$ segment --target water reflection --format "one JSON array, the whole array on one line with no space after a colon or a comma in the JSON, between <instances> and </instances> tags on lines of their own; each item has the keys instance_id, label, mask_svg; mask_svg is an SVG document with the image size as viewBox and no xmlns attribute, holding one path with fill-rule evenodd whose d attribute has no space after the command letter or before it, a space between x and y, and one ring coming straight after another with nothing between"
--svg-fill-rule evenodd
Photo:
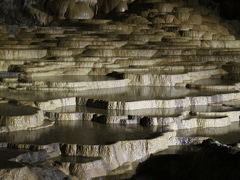
<instances>
[{"instance_id":1,"label":"water reflection","mask_svg":"<svg viewBox=\"0 0 240 180\"><path fill-rule=\"evenodd\" d=\"M37 113L37 109L34 108L29 106L15 104L5 103L0 103L0 116L16 116L27 115L31 115L35 113Z\"/></svg>"},{"instance_id":2,"label":"water reflection","mask_svg":"<svg viewBox=\"0 0 240 180\"><path fill-rule=\"evenodd\" d=\"M106 100L125 101L147 100L168 99L172 99L183 98L189 96L201 96L214 95L220 93L227 93L225 92L221 92L202 90L191 89L187 89L183 87L122 87L120 88L113 88L93 90L81 91L77 92L61 91L26 91L4 90L0 90L0 97L4 97L10 99L22 100L31 101L45 101L51 99L55 99L67 97L77 97L77 96L89 98L102 99Z\"/></svg>"},{"instance_id":3,"label":"water reflection","mask_svg":"<svg viewBox=\"0 0 240 180\"><path fill-rule=\"evenodd\" d=\"M36 81L40 81L55 82L85 82L98 81L115 80L117 79L107 76L95 76L75 75L60 75L58 76L46 76L34 77L30 80Z\"/></svg>"},{"instance_id":4,"label":"water reflection","mask_svg":"<svg viewBox=\"0 0 240 180\"><path fill-rule=\"evenodd\" d=\"M195 81L194 84L207 85L233 85L239 81L236 81L228 79L226 80L227 79L223 79L217 78L219 79L215 78L216 79L212 78L210 79L206 79Z\"/></svg>"},{"instance_id":5,"label":"water reflection","mask_svg":"<svg viewBox=\"0 0 240 180\"><path fill-rule=\"evenodd\" d=\"M0 142L25 143L41 144L45 144L57 142L77 144L107 144L115 142L121 140L127 140L142 139L156 136L162 134L160 133L164 130L160 127L150 128L143 127L136 125L128 125L124 126L118 125L105 125L92 122L84 121L62 121L57 123L55 126L45 129L38 130L32 131L22 131L12 132L4 134L0 134Z\"/></svg>"},{"instance_id":6,"label":"water reflection","mask_svg":"<svg viewBox=\"0 0 240 180\"><path fill-rule=\"evenodd\" d=\"M0 78L17 78L17 77L19 73L11 72L6 72L0 71Z\"/></svg>"},{"instance_id":7,"label":"water reflection","mask_svg":"<svg viewBox=\"0 0 240 180\"><path fill-rule=\"evenodd\" d=\"M230 126L217 128L198 128L183 130L179 130L177 134L179 136L183 136L181 137L188 136L205 136L213 138L221 142L221 143L228 144L235 143L240 141L240 126L239 122L234 122L236 123L232 123Z\"/></svg>"}]
</instances>

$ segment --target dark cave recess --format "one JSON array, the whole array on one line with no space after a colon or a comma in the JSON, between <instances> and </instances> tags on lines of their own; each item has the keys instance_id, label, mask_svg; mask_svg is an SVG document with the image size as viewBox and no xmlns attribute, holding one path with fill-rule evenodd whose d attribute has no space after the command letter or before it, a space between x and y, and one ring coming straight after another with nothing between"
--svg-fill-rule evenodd
<instances>
[{"instance_id":1,"label":"dark cave recess","mask_svg":"<svg viewBox=\"0 0 240 180\"><path fill-rule=\"evenodd\" d=\"M240 20L240 10L239 12L240 6L240 1L238 0L199 0L200 4L210 7L213 9L215 9L217 8L221 16L226 19L232 20L237 19L235 20Z\"/></svg>"},{"instance_id":2,"label":"dark cave recess","mask_svg":"<svg viewBox=\"0 0 240 180\"><path fill-rule=\"evenodd\" d=\"M26 7L30 4L37 4L37 7L41 9L45 9L46 11L46 5L49 0L0 0L0 24L23 25L37 25L37 23L34 19L33 17L29 16L29 14L25 11L25 7ZM219 14L224 18L230 20L240 20L240 1L238 0L198 0L200 4L209 7ZM171 0L165 0L168 1L173 1ZM137 2L138 0L134 1ZM192 0L187 0L190 1Z\"/></svg>"}]
</instances>

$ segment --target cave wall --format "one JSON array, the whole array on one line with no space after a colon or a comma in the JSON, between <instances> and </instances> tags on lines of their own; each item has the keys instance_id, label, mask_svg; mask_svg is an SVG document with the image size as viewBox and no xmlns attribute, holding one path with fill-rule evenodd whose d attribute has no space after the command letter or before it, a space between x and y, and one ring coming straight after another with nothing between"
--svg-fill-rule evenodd
<instances>
[{"instance_id":1,"label":"cave wall","mask_svg":"<svg viewBox=\"0 0 240 180\"><path fill-rule=\"evenodd\" d=\"M238 0L199 0L202 5L209 7L213 9L217 9L219 13L220 16L224 18L229 20L233 20L235 19L240 20L240 1Z\"/></svg>"},{"instance_id":2,"label":"cave wall","mask_svg":"<svg viewBox=\"0 0 240 180\"><path fill-rule=\"evenodd\" d=\"M113 11L117 11L122 12L126 11L128 8L128 4L132 3L135 0L0 0L0 24L29 25L47 25L50 19L91 19L95 15L100 13L107 14ZM38 20L45 20L41 22ZM50 15L52 17L46 17Z\"/></svg>"},{"instance_id":3,"label":"cave wall","mask_svg":"<svg viewBox=\"0 0 240 180\"><path fill-rule=\"evenodd\" d=\"M40 6L42 6L45 2L47 0L0 0L0 23L3 24L8 24L13 25L11 24L18 25L35 25L37 24L31 16L29 16L29 14L25 12L24 8L30 4L37 4Z\"/></svg>"},{"instance_id":4,"label":"cave wall","mask_svg":"<svg viewBox=\"0 0 240 180\"><path fill-rule=\"evenodd\" d=\"M39 25L39 22L35 21L37 20L26 11L26 7L32 4L37 4L38 8L44 11L49 9L45 6L47 6L48 2L54 0L0 0L0 24L31 25ZM236 19L240 21L240 1L236 0L184 0L186 1L190 1L192 2L199 1L201 5L207 6L220 15L224 18L230 20ZM90 6L94 6L98 3L97 11L100 12L108 13L114 8L122 1L130 4L134 0L73 0L76 2L86 2L90 4ZM118 9L122 10L123 8L127 9L126 4L122 3ZM96 13L95 9L93 7L93 12ZM64 1L66 0L61 0Z\"/></svg>"},{"instance_id":5,"label":"cave wall","mask_svg":"<svg viewBox=\"0 0 240 180\"><path fill-rule=\"evenodd\" d=\"M222 0L220 3L220 12L222 16L228 19L236 19L240 20L240 1L238 0Z\"/></svg>"}]
</instances>

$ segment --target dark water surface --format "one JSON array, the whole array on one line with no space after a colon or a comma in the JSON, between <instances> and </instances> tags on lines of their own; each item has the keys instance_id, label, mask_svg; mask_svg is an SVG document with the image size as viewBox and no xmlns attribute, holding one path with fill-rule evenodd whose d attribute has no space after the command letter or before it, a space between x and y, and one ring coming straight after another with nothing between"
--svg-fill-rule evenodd
<instances>
[{"instance_id":1,"label":"dark water surface","mask_svg":"<svg viewBox=\"0 0 240 180\"><path fill-rule=\"evenodd\" d=\"M0 134L0 142L23 143L42 144L46 144L58 142L64 143L77 144L108 144L113 143L117 141L124 140L132 140L149 138L159 136L163 130L161 127L156 127L150 128L142 127L138 125L128 125L124 126L118 125L106 125L88 121L58 121L57 124L49 128L32 131L21 131L13 132L2 134Z\"/></svg>"},{"instance_id":2,"label":"dark water surface","mask_svg":"<svg viewBox=\"0 0 240 180\"><path fill-rule=\"evenodd\" d=\"M204 128L206 129L197 128L186 130L179 130L177 134L179 136L203 136L210 137L217 140L222 143L226 144L230 144L238 142L240 142L240 123L238 122L234 122L236 123L232 123L230 126L217 128Z\"/></svg>"},{"instance_id":3,"label":"dark water surface","mask_svg":"<svg viewBox=\"0 0 240 180\"><path fill-rule=\"evenodd\" d=\"M45 101L51 99L55 99L67 97L75 97L79 96L82 97L99 99L111 101L130 101L147 100L174 99L183 98L189 96L210 96L212 95L225 93L227 92L215 91L203 90L189 89L182 87L124 87L120 88L113 88L94 90L81 91L77 92L71 91L25 91L8 90L0 90L0 97L10 99L30 101Z\"/></svg>"}]
</instances>

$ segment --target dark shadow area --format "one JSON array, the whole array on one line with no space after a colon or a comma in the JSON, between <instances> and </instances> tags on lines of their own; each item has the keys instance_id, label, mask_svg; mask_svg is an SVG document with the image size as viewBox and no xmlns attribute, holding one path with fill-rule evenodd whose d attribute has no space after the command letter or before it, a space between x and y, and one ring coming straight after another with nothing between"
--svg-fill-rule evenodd
<instances>
[{"instance_id":1,"label":"dark shadow area","mask_svg":"<svg viewBox=\"0 0 240 180\"><path fill-rule=\"evenodd\" d=\"M0 151L0 167L1 169L18 168L24 166L21 164L16 162L10 161L8 160L15 157L16 157L21 154L27 152L26 150L22 150L8 149L1 148Z\"/></svg>"},{"instance_id":2,"label":"dark shadow area","mask_svg":"<svg viewBox=\"0 0 240 180\"><path fill-rule=\"evenodd\" d=\"M211 140L206 140L208 141L199 146L194 146L186 148L181 149L175 154L166 154L154 156L138 166L135 176L130 179L135 180L174 180L178 179L189 180L205 180L209 179L214 180L233 180L240 179L240 155L238 150L232 147L227 146L216 143Z\"/></svg>"},{"instance_id":3,"label":"dark shadow area","mask_svg":"<svg viewBox=\"0 0 240 180\"><path fill-rule=\"evenodd\" d=\"M201 4L205 6L209 7L213 9L218 9L219 12L221 17L222 17L229 20L237 19L240 20L240 10L239 12L240 6L240 1L236 0L199 0L200 4Z\"/></svg>"}]
</instances>

